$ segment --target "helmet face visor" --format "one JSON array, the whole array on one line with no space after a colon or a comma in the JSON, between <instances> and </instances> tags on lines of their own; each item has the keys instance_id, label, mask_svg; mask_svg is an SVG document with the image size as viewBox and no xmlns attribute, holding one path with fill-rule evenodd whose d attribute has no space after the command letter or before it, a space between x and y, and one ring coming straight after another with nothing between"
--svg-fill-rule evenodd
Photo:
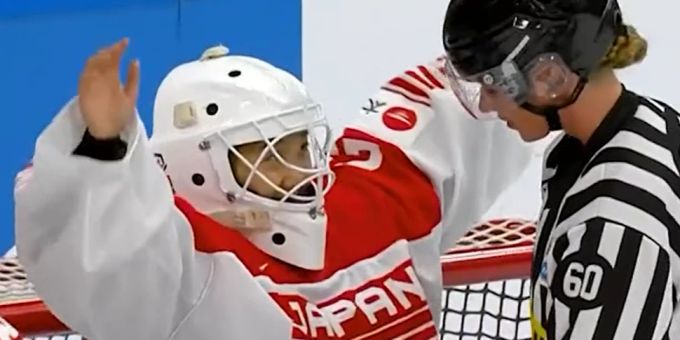
<instances>
[{"instance_id":1,"label":"helmet face visor","mask_svg":"<svg viewBox=\"0 0 680 340\"><path fill-rule=\"evenodd\" d=\"M575 76L556 53L544 53L531 60L524 68L520 68L511 58L496 66L484 71L470 75L465 75L449 60L446 65L446 72L452 89L463 106L468 110L470 114L479 119L491 119L497 117L497 111L507 105L520 106L526 103L541 106L558 106L571 92L573 85L569 80Z\"/></svg>"}]
</instances>

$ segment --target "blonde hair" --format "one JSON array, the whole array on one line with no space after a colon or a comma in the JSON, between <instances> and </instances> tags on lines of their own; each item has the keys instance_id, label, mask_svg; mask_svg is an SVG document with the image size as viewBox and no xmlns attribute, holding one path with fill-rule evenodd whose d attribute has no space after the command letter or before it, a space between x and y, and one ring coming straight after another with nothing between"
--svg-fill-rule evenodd
<instances>
[{"instance_id":1,"label":"blonde hair","mask_svg":"<svg viewBox=\"0 0 680 340\"><path fill-rule=\"evenodd\" d=\"M648 44L645 38L642 37L633 26L627 25L625 27L625 34L619 35L603 59L600 64L600 68L607 69L621 69L640 62L646 57Z\"/></svg>"}]
</instances>

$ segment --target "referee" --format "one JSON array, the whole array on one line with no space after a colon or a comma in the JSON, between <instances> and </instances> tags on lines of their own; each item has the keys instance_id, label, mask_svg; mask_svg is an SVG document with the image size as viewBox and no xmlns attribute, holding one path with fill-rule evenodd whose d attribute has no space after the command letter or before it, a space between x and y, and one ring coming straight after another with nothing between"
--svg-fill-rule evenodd
<instances>
[{"instance_id":1,"label":"referee","mask_svg":"<svg viewBox=\"0 0 680 340\"><path fill-rule=\"evenodd\" d=\"M547 150L543 175L543 207L532 267L531 315L533 339L637 339L680 339L680 309L678 305L680 273L680 128L678 112L662 102L629 91L619 82L613 71L641 61L645 57L647 44L634 28L623 23L618 3L614 0L453 0L449 6L444 26L443 38L448 58L447 71L454 90L468 110L476 117L498 115L526 141L542 139L551 129L563 131Z\"/></svg>"}]
</instances>

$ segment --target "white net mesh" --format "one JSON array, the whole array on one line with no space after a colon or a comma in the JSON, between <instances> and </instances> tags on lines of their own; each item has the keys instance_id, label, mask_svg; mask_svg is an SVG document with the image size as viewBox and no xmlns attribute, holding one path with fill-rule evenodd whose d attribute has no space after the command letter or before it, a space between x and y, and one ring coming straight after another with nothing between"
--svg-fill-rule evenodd
<instances>
[{"instance_id":1,"label":"white net mesh","mask_svg":"<svg viewBox=\"0 0 680 340\"><path fill-rule=\"evenodd\" d=\"M460 339L483 339L494 340L503 339L514 340L518 339L527 340L531 339L529 315L529 279L517 279L515 280L500 281L463 286L447 287L442 291L442 318L440 324L441 338L449 340Z\"/></svg>"},{"instance_id":2,"label":"white net mesh","mask_svg":"<svg viewBox=\"0 0 680 340\"><path fill-rule=\"evenodd\" d=\"M519 219L496 219L476 226L446 255L442 257L443 274L446 286L442 293L442 314L440 322L441 339L475 340L480 339L526 340L531 339L529 317L529 275L533 244L536 227L531 221Z\"/></svg>"},{"instance_id":3,"label":"white net mesh","mask_svg":"<svg viewBox=\"0 0 680 340\"><path fill-rule=\"evenodd\" d=\"M16 259L4 259L0 264L0 305L17 303L18 302L26 302L32 299L37 300L32 284L27 281L26 275Z\"/></svg>"}]
</instances>

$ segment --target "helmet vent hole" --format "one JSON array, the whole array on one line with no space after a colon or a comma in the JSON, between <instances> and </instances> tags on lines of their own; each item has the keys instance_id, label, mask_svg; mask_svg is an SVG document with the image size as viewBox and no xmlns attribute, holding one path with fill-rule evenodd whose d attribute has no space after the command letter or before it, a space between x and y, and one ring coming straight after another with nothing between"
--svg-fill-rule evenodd
<instances>
[{"instance_id":1,"label":"helmet vent hole","mask_svg":"<svg viewBox=\"0 0 680 340\"><path fill-rule=\"evenodd\" d=\"M204 176L198 173L192 175L191 179L194 185L195 184L197 186L201 186L205 183L205 179Z\"/></svg>"},{"instance_id":2,"label":"helmet vent hole","mask_svg":"<svg viewBox=\"0 0 680 340\"><path fill-rule=\"evenodd\" d=\"M206 108L206 113L211 116L212 116L218 113L219 109L218 105L214 103L210 103Z\"/></svg>"},{"instance_id":3,"label":"helmet vent hole","mask_svg":"<svg viewBox=\"0 0 680 340\"><path fill-rule=\"evenodd\" d=\"M234 78L238 77L243 73L239 70L233 70L228 73L228 76Z\"/></svg>"},{"instance_id":4,"label":"helmet vent hole","mask_svg":"<svg viewBox=\"0 0 680 340\"><path fill-rule=\"evenodd\" d=\"M284 244L286 240L286 237L281 233L274 233L272 236L272 241L274 244L279 245L279 246Z\"/></svg>"}]
</instances>

